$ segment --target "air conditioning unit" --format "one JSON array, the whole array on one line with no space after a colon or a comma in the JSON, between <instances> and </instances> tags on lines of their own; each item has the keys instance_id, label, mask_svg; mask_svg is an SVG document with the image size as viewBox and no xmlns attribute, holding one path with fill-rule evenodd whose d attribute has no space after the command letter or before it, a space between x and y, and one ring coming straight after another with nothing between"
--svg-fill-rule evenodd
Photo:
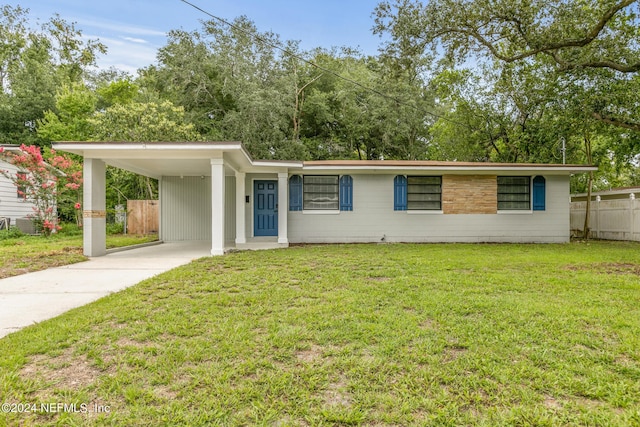
<instances>
[{"instance_id":1,"label":"air conditioning unit","mask_svg":"<svg viewBox=\"0 0 640 427\"><path fill-rule=\"evenodd\" d=\"M34 223L32 219L26 218L18 218L14 221L16 221L16 227L23 233L32 235L36 234L36 231Z\"/></svg>"}]
</instances>

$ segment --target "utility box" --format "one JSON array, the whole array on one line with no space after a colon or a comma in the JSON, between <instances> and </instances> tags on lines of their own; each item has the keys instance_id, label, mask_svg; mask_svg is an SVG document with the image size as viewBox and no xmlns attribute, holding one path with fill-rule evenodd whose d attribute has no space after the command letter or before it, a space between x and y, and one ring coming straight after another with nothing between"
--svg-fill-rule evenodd
<instances>
[{"instance_id":1,"label":"utility box","mask_svg":"<svg viewBox=\"0 0 640 427\"><path fill-rule=\"evenodd\" d=\"M17 217L15 226L23 233L25 234L34 235L36 234L36 230L35 225L33 220L28 218L18 218Z\"/></svg>"}]
</instances>

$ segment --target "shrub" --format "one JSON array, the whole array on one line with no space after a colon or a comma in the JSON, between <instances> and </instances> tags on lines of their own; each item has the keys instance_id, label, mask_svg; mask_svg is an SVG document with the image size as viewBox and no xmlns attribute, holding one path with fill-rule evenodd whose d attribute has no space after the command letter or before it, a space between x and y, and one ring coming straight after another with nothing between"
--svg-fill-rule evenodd
<instances>
[{"instance_id":1,"label":"shrub","mask_svg":"<svg viewBox=\"0 0 640 427\"><path fill-rule=\"evenodd\" d=\"M72 223L66 222L68 223L61 223L60 225L60 229L58 233L59 234L69 236L73 236L82 235L83 232L81 227L79 227L76 223Z\"/></svg>"},{"instance_id":2,"label":"shrub","mask_svg":"<svg viewBox=\"0 0 640 427\"><path fill-rule=\"evenodd\" d=\"M124 234L124 223L110 223L106 225L106 230L107 234Z\"/></svg>"},{"instance_id":3,"label":"shrub","mask_svg":"<svg viewBox=\"0 0 640 427\"><path fill-rule=\"evenodd\" d=\"M18 238L24 236L24 234L21 230L16 227L12 226L7 230L0 230L0 240L5 240L14 238Z\"/></svg>"}]
</instances>

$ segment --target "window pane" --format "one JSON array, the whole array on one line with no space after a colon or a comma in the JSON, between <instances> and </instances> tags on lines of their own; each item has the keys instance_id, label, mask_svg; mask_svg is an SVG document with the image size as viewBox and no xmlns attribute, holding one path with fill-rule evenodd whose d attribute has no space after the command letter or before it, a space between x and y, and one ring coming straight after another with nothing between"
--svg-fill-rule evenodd
<instances>
[{"instance_id":1,"label":"window pane","mask_svg":"<svg viewBox=\"0 0 640 427\"><path fill-rule=\"evenodd\" d=\"M530 210L530 177L519 177L498 177L498 210Z\"/></svg>"},{"instance_id":2,"label":"window pane","mask_svg":"<svg viewBox=\"0 0 640 427\"><path fill-rule=\"evenodd\" d=\"M339 176L304 176L303 181L303 208L311 210L319 209L322 210L339 210L339 188L338 184Z\"/></svg>"},{"instance_id":3,"label":"window pane","mask_svg":"<svg viewBox=\"0 0 640 427\"><path fill-rule=\"evenodd\" d=\"M409 176L407 179L407 208L410 210L441 210L441 195L442 189L441 185L442 179L440 176Z\"/></svg>"}]
</instances>

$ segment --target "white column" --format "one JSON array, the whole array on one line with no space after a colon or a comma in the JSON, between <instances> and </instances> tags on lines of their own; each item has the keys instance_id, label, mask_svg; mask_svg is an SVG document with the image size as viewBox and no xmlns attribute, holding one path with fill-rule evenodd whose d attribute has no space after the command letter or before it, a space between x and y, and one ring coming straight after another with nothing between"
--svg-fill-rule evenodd
<instances>
[{"instance_id":1,"label":"white column","mask_svg":"<svg viewBox=\"0 0 640 427\"><path fill-rule=\"evenodd\" d=\"M224 159L211 159L211 181L212 203L212 212L211 216L212 226L212 232L211 255L224 255L225 237L225 182Z\"/></svg>"},{"instance_id":2,"label":"white column","mask_svg":"<svg viewBox=\"0 0 640 427\"><path fill-rule=\"evenodd\" d=\"M245 173L239 172L236 171L235 175L236 181L236 235L235 244L246 244L246 228L245 189L245 180L246 176Z\"/></svg>"},{"instance_id":3,"label":"white column","mask_svg":"<svg viewBox=\"0 0 640 427\"><path fill-rule=\"evenodd\" d=\"M96 159L84 158L83 180L84 178L83 196L83 252L85 256L94 257L106 255L106 165L102 160Z\"/></svg>"},{"instance_id":4,"label":"white column","mask_svg":"<svg viewBox=\"0 0 640 427\"><path fill-rule=\"evenodd\" d=\"M278 173L278 244L288 244L287 216L288 212L288 173Z\"/></svg>"}]
</instances>

